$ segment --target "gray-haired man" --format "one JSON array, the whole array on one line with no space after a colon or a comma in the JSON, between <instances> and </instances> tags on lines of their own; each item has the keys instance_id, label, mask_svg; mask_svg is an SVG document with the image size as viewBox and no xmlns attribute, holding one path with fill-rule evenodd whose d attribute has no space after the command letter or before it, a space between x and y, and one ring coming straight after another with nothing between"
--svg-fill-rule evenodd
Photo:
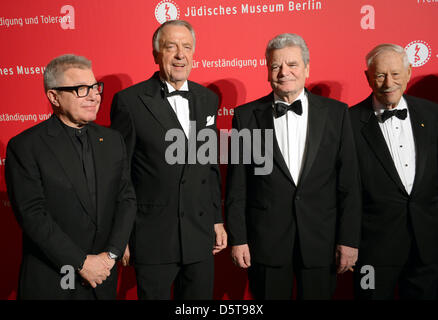
<instances>
[{"instance_id":1,"label":"gray-haired man","mask_svg":"<svg viewBox=\"0 0 438 320\"><path fill-rule=\"evenodd\" d=\"M375 300L394 299L397 284L400 299L436 299L438 280L438 158L437 150L438 132L438 105L426 100L404 95L406 88L411 76L411 67L407 55L402 47L394 44L381 44L372 49L366 56L367 69L366 76L372 92L366 99L350 109L350 113L358 155L362 183L363 205L363 222L358 267L355 274L355 293L357 298ZM363 266L364 274L360 273Z\"/></svg>"},{"instance_id":2,"label":"gray-haired man","mask_svg":"<svg viewBox=\"0 0 438 320\"><path fill-rule=\"evenodd\" d=\"M248 269L251 290L256 299L291 299L293 290L293 277L296 276L299 299L330 299L335 289L336 263L338 274L350 269L356 263L359 240L360 218L360 199L358 171L352 134L346 105L334 100L314 95L305 89L305 82L309 75L309 51L303 39L296 34L282 34L269 41L266 51L268 76L273 92L264 97L237 108L233 120L233 128L240 130L244 128L274 131L273 149L274 167L269 175L253 175L255 163L229 165L227 183L226 215L233 259L236 265ZM251 146L240 146L242 150Z\"/></svg>"},{"instance_id":3,"label":"gray-haired man","mask_svg":"<svg viewBox=\"0 0 438 320\"><path fill-rule=\"evenodd\" d=\"M218 165L214 163L202 164L198 162L192 164L182 163L171 164L166 161L166 149L172 143L166 140L166 132L180 130L186 147L189 140L192 144L198 132L207 127L215 130L215 117L218 105L218 97L210 90L198 84L188 80L192 65L193 54L195 49L195 32L188 22L180 20L173 20L165 23L156 30L153 36L153 57L160 70L149 79L119 92L114 97L111 112L111 126L121 132L125 139L130 161L132 178L138 199L137 217L129 248L126 250L125 259L132 253L137 279L139 299L169 299L171 295L171 287L174 282L174 298L179 299L211 299L213 295L214 265L213 255L225 248L227 243L227 236L222 223L220 177ZM195 121L197 126L189 125Z\"/></svg>"},{"instance_id":4,"label":"gray-haired man","mask_svg":"<svg viewBox=\"0 0 438 320\"><path fill-rule=\"evenodd\" d=\"M44 87L54 113L52 117L12 138L8 144L6 159L6 180L8 192L14 212L23 231L23 255L20 273L18 292L18 299L116 299L117 269L114 261L122 255L128 241L134 220L136 207L135 194L129 176L126 152L122 136L117 132L93 123L100 106L103 83L97 82L91 68L91 62L84 57L73 55L63 55L54 59L47 65L44 75Z\"/></svg>"}]
</instances>

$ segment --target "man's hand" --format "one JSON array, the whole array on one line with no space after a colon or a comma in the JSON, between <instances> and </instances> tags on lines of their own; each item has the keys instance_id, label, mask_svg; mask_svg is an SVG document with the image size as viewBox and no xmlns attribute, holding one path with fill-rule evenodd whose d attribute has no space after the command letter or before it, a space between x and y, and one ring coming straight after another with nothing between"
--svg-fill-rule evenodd
<instances>
[{"instance_id":1,"label":"man's hand","mask_svg":"<svg viewBox=\"0 0 438 320\"><path fill-rule=\"evenodd\" d=\"M358 250L359 249L341 245L337 245L336 250L336 254L337 274L341 274L347 271L353 271L353 267L355 264L358 258Z\"/></svg>"},{"instance_id":2,"label":"man's hand","mask_svg":"<svg viewBox=\"0 0 438 320\"><path fill-rule=\"evenodd\" d=\"M105 262L107 267L111 270L115 264L115 259L111 259L108 255L108 252L103 252L98 255L98 256L102 257L102 258Z\"/></svg>"},{"instance_id":3,"label":"man's hand","mask_svg":"<svg viewBox=\"0 0 438 320\"><path fill-rule=\"evenodd\" d=\"M213 253L214 255L221 251L222 250L227 247L227 234L224 227L223 223L218 223L214 225L214 229L216 236L216 241L215 245L213 249Z\"/></svg>"},{"instance_id":4,"label":"man's hand","mask_svg":"<svg viewBox=\"0 0 438 320\"><path fill-rule=\"evenodd\" d=\"M232 246L231 255L234 264L242 268L247 268L251 266L251 259L250 255L249 246L246 244L242 245L240 245Z\"/></svg>"},{"instance_id":5,"label":"man's hand","mask_svg":"<svg viewBox=\"0 0 438 320\"><path fill-rule=\"evenodd\" d=\"M110 274L110 268L111 270L110 264L107 260L101 256L107 253L102 253L99 255L87 255L86 259L82 268L79 273L83 279L87 281L93 288L96 288L98 284L102 284L102 283Z\"/></svg>"},{"instance_id":6,"label":"man's hand","mask_svg":"<svg viewBox=\"0 0 438 320\"><path fill-rule=\"evenodd\" d=\"M129 245L127 245L125 251L121 260L122 260L122 264L124 267L129 266L130 254Z\"/></svg>"}]
</instances>

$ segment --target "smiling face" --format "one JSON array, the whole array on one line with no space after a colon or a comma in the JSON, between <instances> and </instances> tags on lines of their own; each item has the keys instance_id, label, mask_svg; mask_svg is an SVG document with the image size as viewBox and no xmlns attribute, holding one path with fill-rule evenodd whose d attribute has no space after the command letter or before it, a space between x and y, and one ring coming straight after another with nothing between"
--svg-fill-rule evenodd
<instances>
[{"instance_id":1,"label":"smiling face","mask_svg":"<svg viewBox=\"0 0 438 320\"><path fill-rule=\"evenodd\" d=\"M280 49L275 49L270 53L267 65L268 69L268 80L271 84L271 86L276 95L290 103L295 100L304 88L306 79L309 77L309 64L305 65L302 56L301 48L296 46L288 47Z\"/></svg>"},{"instance_id":2,"label":"smiling face","mask_svg":"<svg viewBox=\"0 0 438 320\"><path fill-rule=\"evenodd\" d=\"M191 33L185 26L175 25L166 25L161 31L159 42L159 51L154 53L155 63L159 65L160 69L160 77L170 83L174 88L178 90L188 78L192 68L192 64L194 49L194 41Z\"/></svg>"},{"instance_id":3,"label":"smiling face","mask_svg":"<svg viewBox=\"0 0 438 320\"><path fill-rule=\"evenodd\" d=\"M96 89L90 89L89 94L85 97L78 97L75 91L61 91L51 89L47 91L47 95L54 109L54 111L65 124L69 126L79 128L90 122L95 120L101 101L101 96ZM63 74L62 78L58 80L58 86L60 87L84 85L91 85L97 82L91 69L69 68Z\"/></svg>"},{"instance_id":4,"label":"smiling face","mask_svg":"<svg viewBox=\"0 0 438 320\"><path fill-rule=\"evenodd\" d=\"M392 51L385 51L376 56L366 72L368 82L377 100L389 109L393 108L397 106L406 88L411 76L411 66L406 67L403 62L403 58L402 54Z\"/></svg>"}]
</instances>

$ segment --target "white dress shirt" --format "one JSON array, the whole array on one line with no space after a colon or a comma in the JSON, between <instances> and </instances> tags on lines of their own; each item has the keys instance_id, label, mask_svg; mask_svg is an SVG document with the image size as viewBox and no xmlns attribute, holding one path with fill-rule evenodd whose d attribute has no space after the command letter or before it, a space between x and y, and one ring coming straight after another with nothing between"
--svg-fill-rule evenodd
<instances>
[{"instance_id":1,"label":"white dress shirt","mask_svg":"<svg viewBox=\"0 0 438 320\"><path fill-rule=\"evenodd\" d=\"M274 118L274 126L276 138L281 152L287 166L296 185L297 185L302 167L303 156L305 148L307 132L308 108L308 99L304 89L303 90L296 100L301 100L302 108L303 111L301 115L298 115L294 112L290 110L284 115L278 118ZM274 94L275 102L283 102Z\"/></svg>"},{"instance_id":2,"label":"white dress shirt","mask_svg":"<svg viewBox=\"0 0 438 320\"><path fill-rule=\"evenodd\" d=\"M174 95L167 98L178 119L178 120L182 127L187 138L189 137L190 124L189 109L189 101L185 98L179 95ZM169 94L170 93L177 90L171 85L165 81L167 86ZM188 84L186 80L179 91L188 91Z\"/></svg>"},{"instance_id":3,"label":"white dress shirt","mask_svg":"<svg viewBox=\"0 0 438 320\"><path fill-rule=\"evenodd\" d=\"M414 139L412 129L409 112L408 110L406 119L402 120L394 116L393 116L382 123L380 120L380 116L385 110L383 105L373 96L373 104L375 113L379 121L378 122L399 176L408 194L411 192L415 176L415 160L416 156ZM406 101L402 96L398 105L392 110L399 109L408 109Z\"/></svg>"}]
</instances>

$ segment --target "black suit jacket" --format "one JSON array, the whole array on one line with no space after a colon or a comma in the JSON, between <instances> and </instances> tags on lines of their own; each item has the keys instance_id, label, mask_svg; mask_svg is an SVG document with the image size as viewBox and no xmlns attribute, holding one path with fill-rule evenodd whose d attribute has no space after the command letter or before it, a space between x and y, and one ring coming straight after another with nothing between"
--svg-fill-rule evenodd
<instances>
[{"instance_id":1,"label":"black suit jacket","mask_svg":"<svg viewBox=\"0 0 438 320\"><path fill-rule=\"evenodd\" d=\"M220 184L220 172L217 164L167 164L165 157L166 150L174 141L165 141L166 132L171 129L183 130L167 99L163 97L159 76L156 72L150 79L123 90L114 96L111 112L111 127L120 131L125 139L131 167L131 176L136 192L138 204L137 216L130 244L135 262L139 264L155 264L179 262L188 263L204 260L211 254L215 241L214 224L222 222ZM196 121L196 133L206 127L207 116L216 116L218 105L218 98L211 90L188 80L188 86L192 96L190 103L190 118ZM209 128L216 130L216 120Z\"/></svg>"},{"instance_id":2,"label":"black suit jacket","mask_svg":"<svg viewBox=\"0 0 438 320\"><path fill-rule=\"evenodd\" d=\"M335 243L358 248L360 225L360 196L358 170L350 124L345 104L307 92L309 103L308 130L303 166L298 185L295 185L281 153L274 132L273 171L268 175L254 175L255 164L241 165L229 165L227 181L226 217L231 244L236 245L248 243L252 261L268 265L283 265L291 262L295 238L297 231L303 260L305 267L325 267L334 263ZM233 120L233 129L274 129L272 106L274 98L272 94L237 108Z\"/></svg>"},{"instance_id":3,"label":"black suit jacket","mask_svg":"<svg viewBox=\"0 0 438 320\"><path fill-rule=\"evenodd\" d=\"M362 263L381 266L396 266L404 264L407 259L411 245L416 245L422 260L425 264L438 262L438 155L437 151L438 129L438 105L429 101L404 95L408 106L412 127L416 151L416 170L413 188L410 194L407 193L400 179L373 110L371 95L367 99L351 108L350 113L358 155L362 183L363 205L363 219L361 244L359 252L359 258Z\"/></svg>"},{"instance_id":4,"label":"black suit jacket","mask_svg":"<svg viewBox=\"0 0 438 320\"><path fill-rule=\"evenodd\" d=\"M93 207L80 160L68 134L55 115L51 118L23 132L10 140L7 147L6 164L6 180L8 193L14 212L23 231L23 255L19 282L18 297L28 299L82 299L84 289L81 285L81 277L77 274L75 284L76 290L62 290L60 284L63 275L60 271L62 266L69 265L75 268L79 267L87 254L97 254L107 250L122 256L128 240L135 216L135 193L129 178L126 153L122 137L115 131L90 123L88 132L93 154L96 178L97 206ZM95 289L98 298L116 299L117 271L115 266L109 278Z\"/></svg>"}]
</instances>

